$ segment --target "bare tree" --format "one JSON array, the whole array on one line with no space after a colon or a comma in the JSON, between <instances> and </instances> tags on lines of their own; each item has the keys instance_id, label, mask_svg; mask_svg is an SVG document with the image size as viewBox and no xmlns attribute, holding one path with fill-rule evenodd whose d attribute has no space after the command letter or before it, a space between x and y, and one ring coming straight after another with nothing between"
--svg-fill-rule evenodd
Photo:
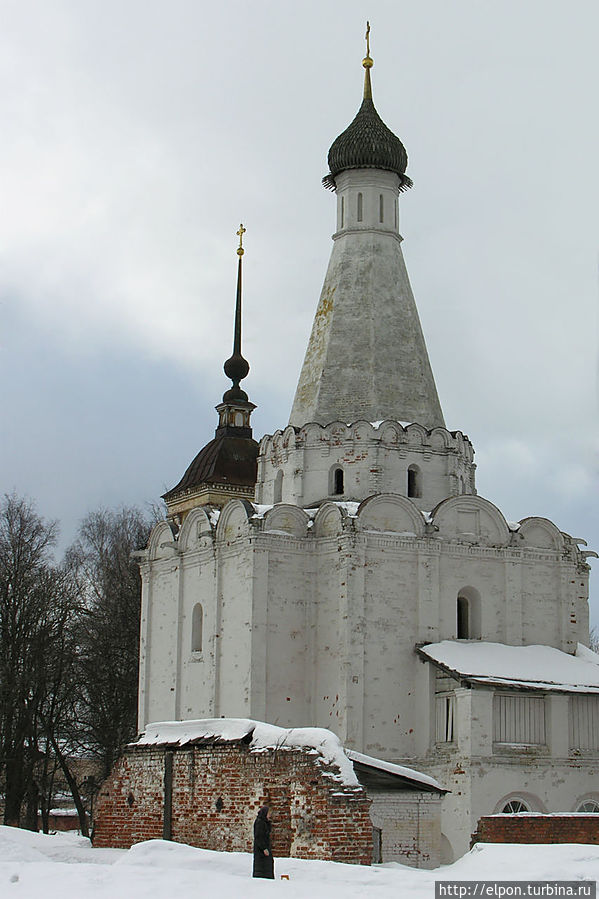
<instances>
[{"instance_id":1,"label":"bare tree","mask_svg":"<svg viewBox=\"0 0 599 899\"><path fill-rule=\"evenodd\" d=\"M27 792L35 815L35 824L29 819L30 825L37 826L37 797L35 793L34 767L39 758L38 736L40 703L48 677L48 665L54 657L53 642L64 618L61 577L51 559L51 551L56 539L57 523L43 521L31 503L13 494L5 495L0 507L0 763L5 783L4 823L19 824L23 802Z\"/></svg>"},{"instance_id":2,"label":"bare tree","mask_svg":"<svg viewBox=\"0 0 599 899\"><path fill-rule=\"evenodd\" d=\"M152 522L138 508L122 508L118 511L100 510L89 514L82 522L77 540L67 553L68 563L78 582L83 608L79 628L79 657L80 733L85 744L102 762L104 777L108 774L123 746L135 736L136 730L141 582L138 567L131 559L131 553L146 545Z\"/></svg>"}]
</instances>

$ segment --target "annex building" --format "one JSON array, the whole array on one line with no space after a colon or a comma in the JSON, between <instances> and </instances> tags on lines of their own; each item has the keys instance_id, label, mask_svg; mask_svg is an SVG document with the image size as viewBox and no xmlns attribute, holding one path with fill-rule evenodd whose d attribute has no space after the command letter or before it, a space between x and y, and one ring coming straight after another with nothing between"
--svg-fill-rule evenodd
<instances>
[{"instance_id":1,"label":"annex building","mask_svg":"<svg viewBox=\"0 0 599 899\"><path fill-rule=\"evenodd\" d=\"M254 406L240 385L250 369L241 352L242 228L240 232L234 350L224 369L232 384L217 407L219 418L214 440L201 449L177 485L166 494L167 520L156 526L140 564L143 582L139 716L140 731L153 722L227 717L265 722L284 728L315 727L331 729L348 750L425 771L450 791L442 801L442 860L451 861L466 851L479 817L503 811L565 812L599 810L599 659L588 650L588 551L550 520L535 516L511 523L493 503L477 494L473 445L463 432L445 423L403 256L399 197L410 186L405 147L380 119L372 100L370 53L366 53L363 101L353 122L330 146L325 183L336 203L336 223L332 252L288 423L256 443L249 420Z\"/></svg>"}]
</instances>

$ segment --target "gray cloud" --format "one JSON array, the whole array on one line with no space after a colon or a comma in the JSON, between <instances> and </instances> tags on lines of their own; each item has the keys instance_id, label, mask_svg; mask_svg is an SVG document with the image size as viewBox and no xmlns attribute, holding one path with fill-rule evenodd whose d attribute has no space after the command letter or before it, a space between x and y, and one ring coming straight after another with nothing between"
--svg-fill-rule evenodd
<instances>
[{"instance_id":1,"label":"gray cloud","mask_svg":"<svg viewBox=\"0 0 599 899\"><path fill-rule=\"evenodd\" d=\"M198 2L25 2L3 2L0 42L0 109L4 136L0 148L0 285L4 384L18 383L7 404L12 422L2 461L6 487L18 486L60 512L68 534L90 506L102 501L145 501L174 483L214 426L214 406L226 384L220 368L230 349L235 270L235 231L241 218L246 225L244 346L252 367L247 389L259 407L254 418L258 434L285 425L330 249L335 204L320 186L329 145L356 113L361 93L364 9L358 1L292 4L224 2L217 8ZM412 6L371 2L374 99L384 120L406 143L415 187L401 199L404 248L448 425L468 432L478 450L479 488L511 518L543 513L599 548L597 444L597 144L596 98L598 9L595 2L506 2L499 7L476 0L433 0Z\"/></svg>"}]
</instances>

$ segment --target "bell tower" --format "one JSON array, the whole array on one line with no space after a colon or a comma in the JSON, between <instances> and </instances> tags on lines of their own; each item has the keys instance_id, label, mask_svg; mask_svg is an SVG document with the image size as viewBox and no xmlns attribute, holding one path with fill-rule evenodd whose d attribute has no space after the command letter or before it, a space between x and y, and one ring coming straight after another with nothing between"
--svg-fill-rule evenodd
<instances>
[{"instance_id":1,"label":"bell tower","mask_svg":"<svg viewBox=\"0 0 599 899\"><path fill-rule=\"evenodd\" d=\"M241 350L242 314L242 259L244 254L243 237L246 230L241 223L237 234L239 238L237 281L233 349L232 355L224 364L224 371L233 384L223 395L222 402L215 407L220 417L214 439L204 446L189 466L179 483L162 497L166 502L169 519L179 526L191 510L199 506L210 506L219 508L230 499L253 500L256 481L258 445L253 438L250 420L252 411L256 408L239 384L249 373L250 367Z\"/></svg>"}]
</instances>

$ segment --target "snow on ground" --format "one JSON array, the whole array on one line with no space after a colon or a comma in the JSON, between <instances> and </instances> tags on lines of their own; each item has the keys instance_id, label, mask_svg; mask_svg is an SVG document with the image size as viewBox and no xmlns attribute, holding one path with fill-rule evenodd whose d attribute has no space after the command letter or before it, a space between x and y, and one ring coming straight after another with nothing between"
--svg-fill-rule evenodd
<instances>
[{"instance_id":1,"label":"snow on ground","mask_svg":"<svg viewBox=\"0 0 599 899\"><path fill-rule=\"evenodd\" d=\"M48 836L0 826L0 896L4 899L62 899L66 896L83 896L87 899L195 899L199 896L217 896L221 899L251 899L268 895L284 896L290 899L357 899L368 895L388 899L408 896L412 899L433 899L435 880L564 880L596 880L599 876L599 845L478 845L466 856L454 864L432 871L420 871L397 864L386 864L368 867L294 859L275 859L276 881L252 880L251 875L251 855L242 853L219 853L170 842L150 841L138 844L129 850L92 849L88 840L68 834ZM288 874L289 881L279 879L281 874Z\"/></svg>"}]
</instances>

